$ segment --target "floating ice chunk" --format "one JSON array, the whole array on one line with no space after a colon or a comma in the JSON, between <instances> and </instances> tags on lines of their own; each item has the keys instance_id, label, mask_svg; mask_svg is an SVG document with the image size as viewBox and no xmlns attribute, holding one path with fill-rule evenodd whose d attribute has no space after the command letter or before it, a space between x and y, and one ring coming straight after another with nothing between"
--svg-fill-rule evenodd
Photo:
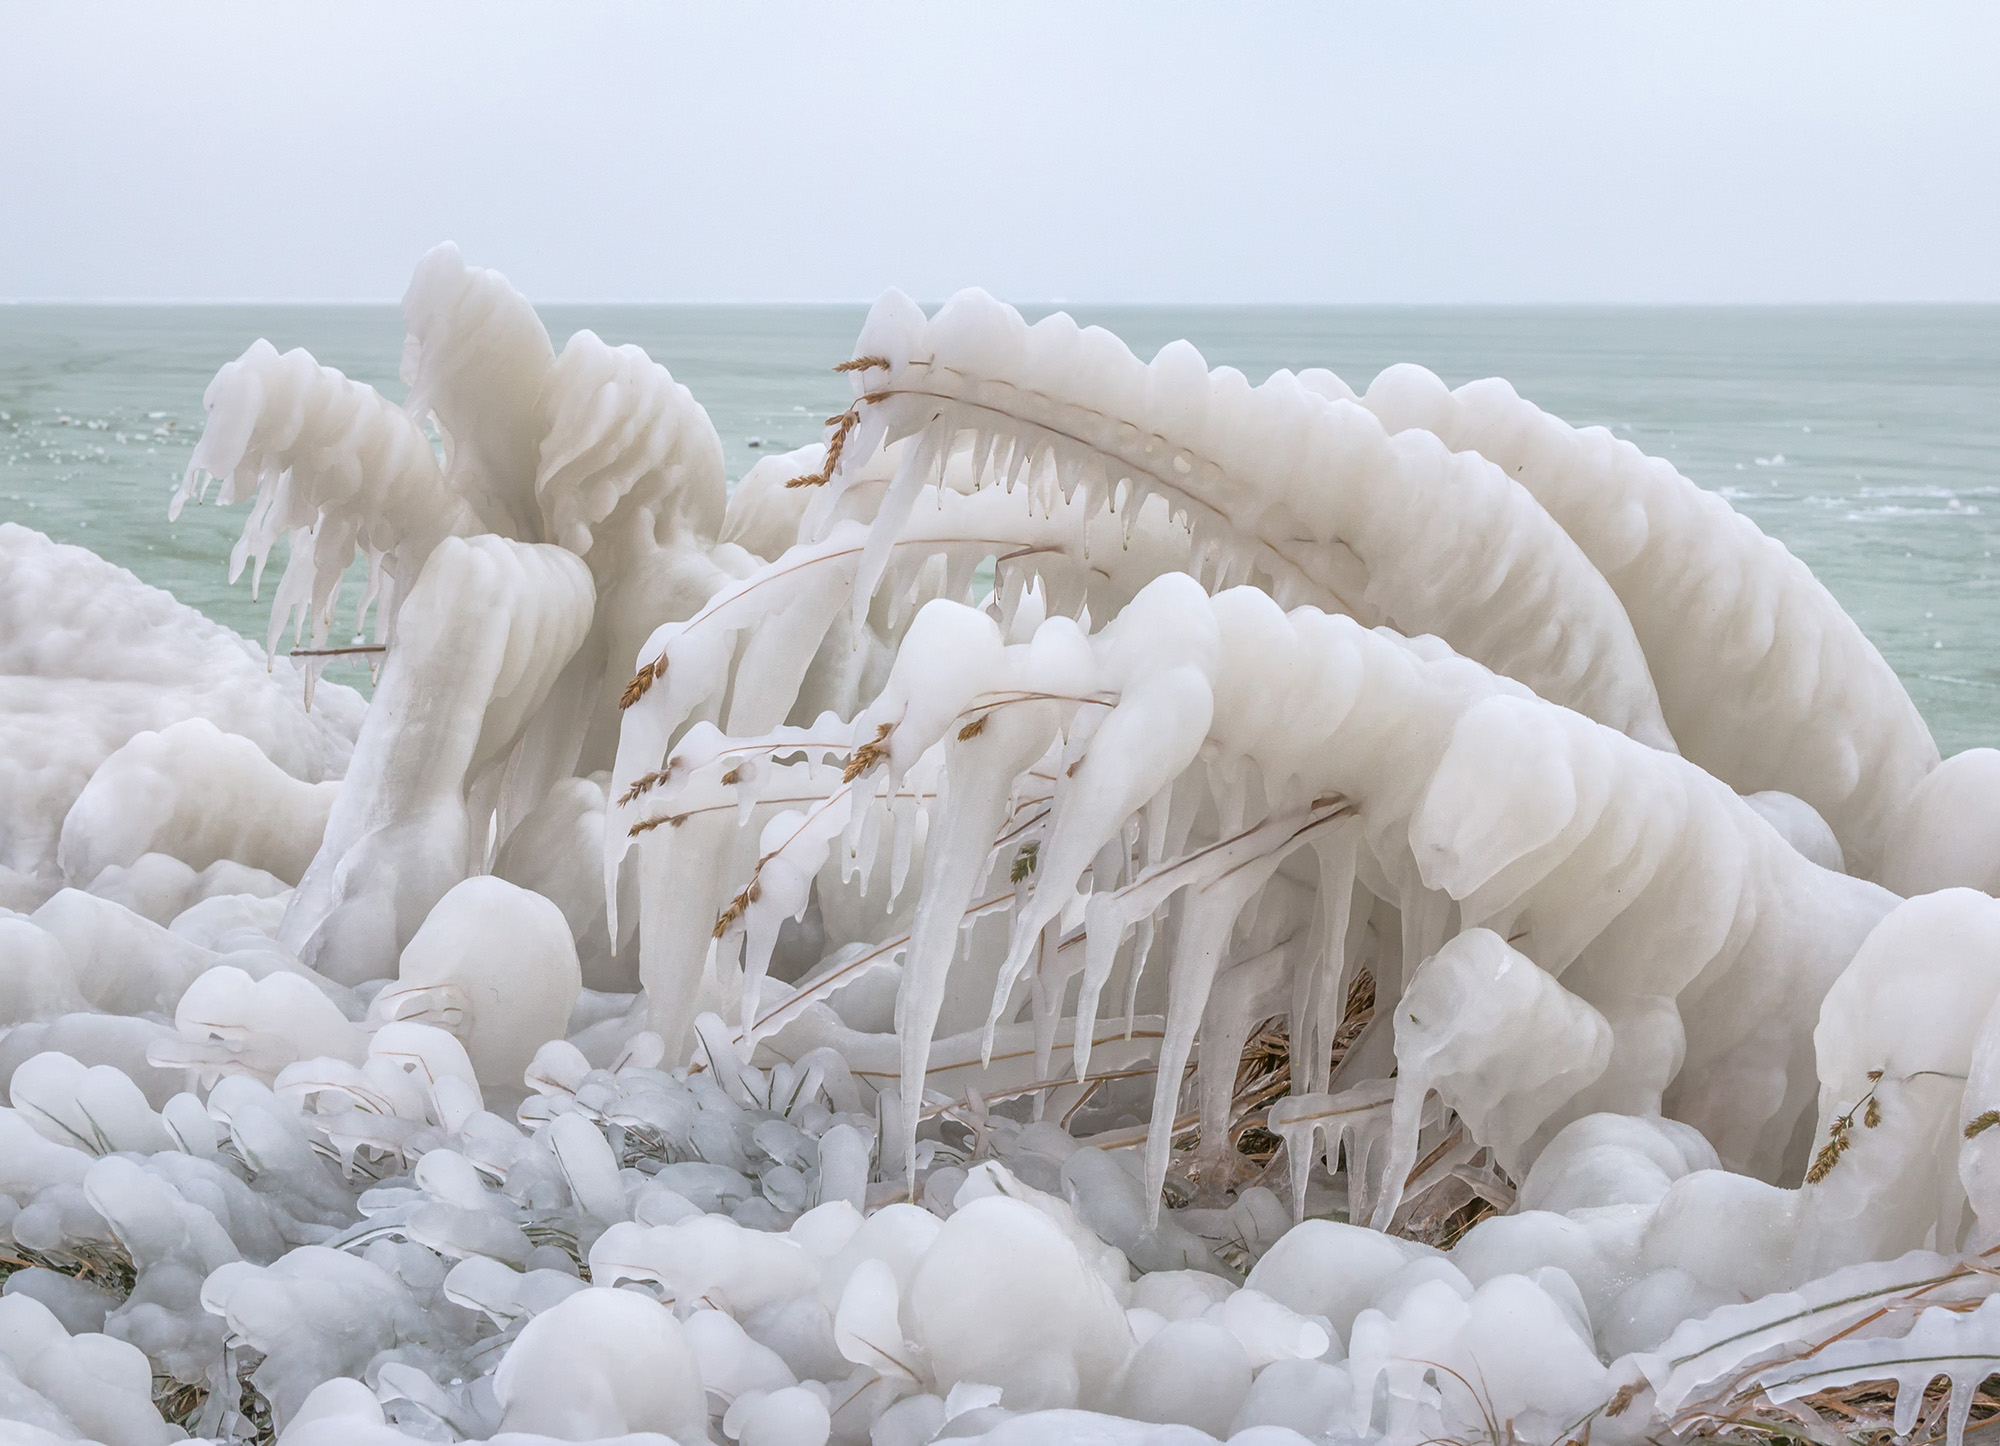
<instances>
[{"instance_id":1,"label":"floating ice chunk","mask_svg":"<svg viewBox=\"0 0 2000 1446\"><path fill-rule=\"evenodd\" d=\"M493 1393L503 1412L502 1429L577 1441L651 1431L694 1442L705 1438L707 1415L699 1366L682 1327L671 1311L640 1293L594 1287L572 1295L527 1323L493 1375Z\"/></svg>"}]
</instances>

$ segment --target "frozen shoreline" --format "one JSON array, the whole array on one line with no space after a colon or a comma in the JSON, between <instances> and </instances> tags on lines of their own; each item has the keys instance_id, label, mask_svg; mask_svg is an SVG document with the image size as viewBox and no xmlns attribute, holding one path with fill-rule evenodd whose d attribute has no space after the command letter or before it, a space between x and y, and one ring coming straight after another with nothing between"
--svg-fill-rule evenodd
<instances>
[{"instance_id":1,"label":"frozen shoreline","mask_svg":"<svg viewBox=\"0 0 2000 1446\"><path fill-rule=\"evenodd\" d=\"M0 1432L43 1440L510 1441L930 1442L1636 1441L1745 1414L1838 1435L1811 1399L1959 1432L2000 1349L1986 1257L2000 1213L2000 902L2000 754L1939 754L1898 678L1811 572L1717 497L1607 432L1573 430L1491 381L1452 391L1418 368L1392 368L1361 395L1323 370L1249 383L1178 342L1144 364L1113 337L966 293L932 316L892 292L867 317L824 441L764 460L726 494L722 445L698 401L644 353L580 331L560 350L507 282L440 247L422 262L405 306L412 406L261 342L219 372L181 497L250 503L235 568L283 553L271 629L327 646L353 565L385 660L372 702L258 649L87 553L0 525L0 1250Z\"/></svg>"}]
</instances>

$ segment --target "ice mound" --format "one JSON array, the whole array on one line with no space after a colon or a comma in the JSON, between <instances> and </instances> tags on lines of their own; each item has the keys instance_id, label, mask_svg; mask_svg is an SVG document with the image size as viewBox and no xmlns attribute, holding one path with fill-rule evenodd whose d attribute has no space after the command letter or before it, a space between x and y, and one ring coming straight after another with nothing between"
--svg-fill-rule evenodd
<instances>
[{"instance_id":1,"label":"ice mound","mask_svg":"<svg viewBox=\"0 0 2000 1446\"><path fill-rule=\"evenodd\" d=\"M29 910L70 879L57 854L66 816L99 766L133 738L197 719L254 745L268 765L299 783L316 784L342 776L361 722L364 701L352 689L329 685L309 713L302 700L298 675L288 660L268 661L243 639L84 549L54 543L40 534L8 522L0 525L0 763L0 906ZM255 828L252 800L236 809L211 796L214 830ZM124 821L126 849L168 818ZM92 855L77 866L134 863L132 858ZM234 757L223 770L255 768ZM209 785L234 783L218 776Z\"/></svg>"},{"instance_id":2,"label":"ice mound","mask_svg":"<svg viewBox=\"0 0 2000 1446\"><path fill-rule=\"evenodd\" d=\"M1177 343L1145 363L1111 335L965 293L934 314L887 295L843 364L854 398L815 446L763 459L729 496L707 414L653 358L582 331L557 348L526 299L446 246L423 258L405 301L405 403L260 341L219 371L182 496L251 502L236 568L289 549L270 628L326 637L353 559L386 656L372 704L294 671L79 550L0 528L0 1440L828 1446L1632 1442L1737 1430L1834 1443L1883 1430L1959 1441L2000 1361L1992 1259L2000 1234L2000 768L1987 750L1945 761L1875 649L1797 560L1659 459L1547 416L1506 387L1394 367L1361 395L1324 371L1250 381Z\"/></svg>"}]
</instances>

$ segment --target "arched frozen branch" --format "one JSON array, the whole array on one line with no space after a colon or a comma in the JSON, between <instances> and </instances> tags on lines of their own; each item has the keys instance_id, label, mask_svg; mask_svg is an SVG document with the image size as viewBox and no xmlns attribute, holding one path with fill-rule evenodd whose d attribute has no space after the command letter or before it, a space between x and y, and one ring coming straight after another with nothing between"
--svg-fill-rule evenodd
<instances>
[{"instance_id":1,"label":"arched frozen branch","mask_svg":"<svg viewBox=\"0 0 2000 1446\"><path fill-rule=\"evenodd\" d=\"M1576 429L1519 397L1507 382L1493 378L1452 390L1419 366L1398 366L1379 376L1361 401L1391 430L1423 429L1456 450L1485 456L1525 488L1575 540L1618 595L1645 651L1667 722L1685 755L1745 794L1774 789L1806 800L1832 825L1854 873L1876 878L1895 816L1939 758L1928 729L1888 664L1805 565L1716 494L1697 487L1666 462L1599 428Z\"/></svg>"},{"instance_id":2,"label":"arched frozen branch","mask_svg":"<svg viewBox=\"0 0 2000 1446\"><path fill-rule=\"evenodd\" d=\"M881 439L915 438L881 509L891 535L929 472L962 434L972 436L975 475L1009 486L1049 460L1065 497L1082 487L1088 512L1160 494L1193 530L1198 571L1219 587L1261 576L1288 603L1327 597L1366 623L1390 622L1406 633L1437 633L1463 653L1658 747L1673 747L1629 620L1595 568L1520 485L1493 467L1418 437L1390 437L1369 412L1350 402L1324 400L1284 372L1255 388L1231 368L1210 373L1194 348L1178 342L1144 365L1116 337L1057 314L1034 326L980 291L958 295L930 321L900 292L878 301L857 343L852 434L817 515L835 505L851 471L845 458L867 459ZM861 573L863 594L871 592L884 560L872 554Z\"/></svg>"}]
</instances>

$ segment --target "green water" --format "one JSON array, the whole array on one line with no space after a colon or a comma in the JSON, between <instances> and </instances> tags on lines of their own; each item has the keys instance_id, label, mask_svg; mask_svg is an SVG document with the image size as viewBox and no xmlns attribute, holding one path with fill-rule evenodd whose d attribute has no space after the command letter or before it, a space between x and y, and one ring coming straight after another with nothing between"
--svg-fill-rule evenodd
<instances>
[{"instance_id":1,"label":"green water","mask_svg":"<svg viewBox=\"0 0 2000 1446\"><path fill-rule=\"evenodd\" d=\"M1210 359L1260 378L1277 367L1327 366L1360 389L1385 364L1420 361L1454 384L1495 374L1575 424L1603 424L1723 495L1812 566L1901 675L1947 752L2000 742L2000 659L1992 645L2000 588L2000 308L1618 309L1384 308L1069 308L1077 317L1115 329L1142 355L1185 335ZM89 547L252 637L262 638L269 608L225 581L226 559L246 509L191 508L169 526L165 507L202 425L201 393L216 368L261 335L283 349L296 346L399 399L400 316L394 307L0 307L0 516ZM848 354L863 312L857 307L545 307L542 314L558 343L579 327L644 347L704 402L721 433L732 479L763 453L811 442L848 391L826 368Z\"/></svg>"}]
</instances>

